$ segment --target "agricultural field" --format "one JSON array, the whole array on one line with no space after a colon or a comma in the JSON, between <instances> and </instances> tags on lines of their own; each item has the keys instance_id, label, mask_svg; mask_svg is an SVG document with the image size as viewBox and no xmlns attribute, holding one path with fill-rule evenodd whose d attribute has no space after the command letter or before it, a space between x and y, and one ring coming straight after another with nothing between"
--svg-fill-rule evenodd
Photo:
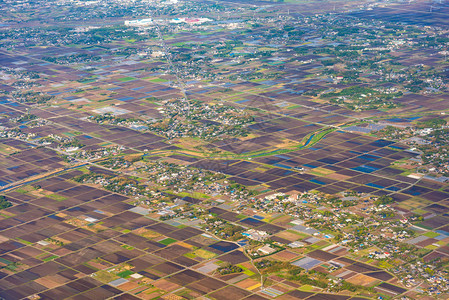
<instances>
[{"instance_id":1,"label":"agricultural field","mask_svg":"<svg viewBox=\"0 0 449 300\"><path fill-rule=\"evenodd\" d=\"M312 299L447 299L449 295L449 71L448 1L381 1L223 0L117 1L6 1L0 5L0 300L119 299L247 299Z\"/></svg>"}]
</instances>

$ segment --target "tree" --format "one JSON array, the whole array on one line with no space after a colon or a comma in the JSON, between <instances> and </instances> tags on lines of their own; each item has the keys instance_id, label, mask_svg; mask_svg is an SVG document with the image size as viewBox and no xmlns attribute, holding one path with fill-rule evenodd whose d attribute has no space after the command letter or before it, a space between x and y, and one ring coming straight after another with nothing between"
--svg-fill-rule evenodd
<instances>
[{"instance_id":1,"label":"tree","mask_svg":"<svg viewBox=\"0 0 449 300\"><path fill-rule=\"evenodd\" d=\"M0 209L4 209L12 206L12 203L7 200L5 196L0 196Z\"/></svg>"},{"instance_id":2,"label":"tree","mask_svg":"<svg viewBox=\"0 0 449 300\"><path fill-rule=\"evenodd\" d=\"M376 205L384 205L389 204L394 202L393 198L385 195L381 196L373 203Z\"/></svg>"}]
</instances>

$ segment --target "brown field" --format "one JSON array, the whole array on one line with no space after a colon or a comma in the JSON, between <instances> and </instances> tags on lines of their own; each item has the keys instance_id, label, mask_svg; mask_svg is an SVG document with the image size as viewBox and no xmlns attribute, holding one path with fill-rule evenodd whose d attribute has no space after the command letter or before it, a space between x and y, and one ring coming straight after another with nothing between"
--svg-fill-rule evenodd
<instances>
[{"instance_id":1,"label":"brown field","mask_svg":"<svg viewBox=\"0 0 449 300\"><path fill-rule=\"evenodd\" d=\"M260 284L260 282L250 278L248 278L236 283L236 286L240 287L244 289L247 289L254 286L258 284Z\"/></svg>"},{"instance_id":2,"label":"brown field","mask_svg":"<svg viewBox=\"0 0 449 300\"><path fill-rule=\"evenodd\" d=\"M216 242L216 240L206 237L205 237L201 235L198 235L194 237L190 239L190 240L205 246L209 245L215 242Z\"/></svg>"},{"instance_id":3,"label":"brown field","mask_svg":"<svg viewBox=\"0 0 449 300\"><path fill-rule=\"evenodd\" d=\"M151 230L146 229L142 227L136 230L135 229L135 234L137 234L149 239L150 239L162 236L161 235L161 234Z\"/></svg>"},{"instance_id":4,"label":"brown field","mask_svg":"<svg viewBox=\"0 0 449 300\"><path fill-rule=\"evenodd\" d=\"M291 221L291 217L286 215L284 215L278 218L274 219L273 218L272 224L275 224L279 226L285 226Z\"/></svg>"},{"instance_id":5,"label":"brown field","mask_svg":"<svg viewBox=\"0 0 449 300\"><path fill-rule=\"evenodd\" d=\"M295 241L302 237L301 236L297 234L291 232L285 231L283 231L276 234L276 236L278 236L282 238L291 241Z\"/></svg>"},{"instance_id":6,"label":"brown field","mask_svg":"<svg viewBox=\"0 0 449 300\"><path fill-rule=\"evenodd\" d=\"M170 292L181 287L180 285L176 284L164 279L160 279L152 283L154 286L162 290Z\"/></svg>"},{"instance_id":7,"label":"brown field","mask_svg":"<svg viewBox=\"0 0 449 300\"><path fill-rule=\"evenodd\" d=\"M365 286L373 285L377 280L369 276L367 276L363 274L358 274L354 276L345 280L353 284Z\"/></svg>"},{"instance_id":8,"label":"brown field","mask_svg":"<svg viewBox=\"0 0 449 300\"><path fill-rule=\"evenodd\" d=\"M223 289L214 292L210 294L210 296L218 300L241 299L249 295L250 295L250 293L242 289L236 287L230 286L228 286Z\"/></svg>"},{"instance_id":9,"label":"brown field","mask_svg":"<svg viewBox=\"0 0 449 300\"><path fill-rule=\"evenodd\" d=\"M148 300L153 299L155 299L161 296L162 293L160 292L153 292L148 294L146 293L140 293L139 296L140 297L147 300L148 298Z\"/></svg>"},{"instance_id":10,"label":"brown field","mask_svg":"<svg viewBox=\"0 0 449 300\"><path fill-rule=\"evenodd\" d=\"M244 262L240 264L242 267L250 270L257 273L257 272L254 268L250 262Z\"/></svg>"},{"instance_id":11,"label":"brown field","mask_svg":"<svg viewBox=\"0 0 449 300\"><path fill-rule=\"evenodd\" d=\"M44 286L49 289L57 287L61 285L64 281L61 282L61 281L56 278L52 278L52 276L44 276L46 277L39 278L34 281Z\"/></svg>"},{"instance_id":12,"label":"brown field","mask_svg":"<svg viewBox=\"0 0 449 300\"><path fill-rule=\"evenodd\" d=\"M285 250L280 252L279 252L271 256L271 258L282 261L289 261L294 259L298 257L298 254L290 252L291 251Z\"/></svg>"},{"instance_id":13,"label":"brown field","mask_svg":"<svg viewBox=\"0 0 449 300\"><path fill-rule=\"evenodd\" d=\"M205 277L199 281L193 283L188 286L188 288L204 294L217 290L225 286L226 284L218 280L209 277Z\"/></svg>"},{"instance_id":14,"label":"brown field","mask_svg":"<svg viewBox=\"0 0 449 300\"><path fill-rule=\"evenodd\" d=\"M120 285L118 288L121 290L125 291L129 291L139 287L140 285L136 282L131 281Z\"/></svg>"},{"instance_id":15,"label":"brown field","mask_svg":"<svg viewBox=\"0 0 449 300\"><path fill-rule=\"evenodd\" d=\"M349 179L352 177L341 174L337 173L332 173L334 174L330 174L326 176L328 178L340 181L344 181Z\"/></svg>"}]
</instances>

